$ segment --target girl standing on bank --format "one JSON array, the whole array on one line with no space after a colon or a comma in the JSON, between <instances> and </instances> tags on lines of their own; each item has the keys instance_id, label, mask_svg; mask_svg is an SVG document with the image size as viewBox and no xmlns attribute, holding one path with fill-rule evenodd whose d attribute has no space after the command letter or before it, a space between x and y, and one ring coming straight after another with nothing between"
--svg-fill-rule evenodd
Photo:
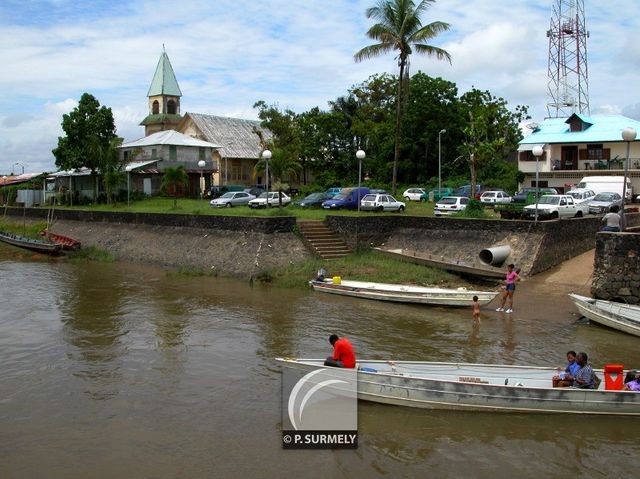
<instances>
[{"instance_id":1,"label":"girl standing on bank","mask_svg":"<svg viewBox=\"0 0 640 479\"><path fill-rule=\"evenodd\" d=\"M509 264L507 267L507 271L505 279L505 289L503 294L501 306L495 310L500 312L513 313L513 296L515 289L515 282L521 279L517 271L514 270L515 266L514 264ZM505 304L509 303L506 310L505 309Z\"/></svg>"}]
</instances>

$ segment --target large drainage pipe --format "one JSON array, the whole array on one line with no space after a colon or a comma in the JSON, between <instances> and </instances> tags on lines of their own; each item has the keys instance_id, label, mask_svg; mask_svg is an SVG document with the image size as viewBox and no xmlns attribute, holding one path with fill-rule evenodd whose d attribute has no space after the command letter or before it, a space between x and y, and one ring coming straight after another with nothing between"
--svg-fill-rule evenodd
<instances>
[{"instance_id":1,"label":"large drainage pipe","mask_svg":"<svg viewBox=\"0 0 640 479\"><path fill-rule=\"evenodd\" d=\"M510 254L511 250L509 245L502 245L484 249L480 251L479 256L480 261L485 265L496 266L500 266Z\"/></svg>"}]
</instances>

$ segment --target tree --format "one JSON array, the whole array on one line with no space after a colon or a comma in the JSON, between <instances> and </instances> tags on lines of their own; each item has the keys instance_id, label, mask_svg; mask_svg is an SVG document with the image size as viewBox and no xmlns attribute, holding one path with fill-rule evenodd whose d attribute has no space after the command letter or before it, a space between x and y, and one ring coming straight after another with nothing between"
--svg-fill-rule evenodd
<instances>
[{"instance_id":1,"label":"tree","mask_svg":"<svg viewBox=\"0 0 640 479\"><path fill-rule=\"evenodd\" d=\"M105 155L102 153L109 149L111 141L116 138L116 129L111 109L100 105L99 101L92 95L88 93L83 93L77 107L70 113L63 115L62 126L65 136L58 138L58 146L52 152L56 159L56 166L63 170L77 169L85 167L90 169L95 185L97 186L97 172L104 166ZM97 187L94 190L94 202L97 197Z\"/></svg>"},{"instance_id":2,"label":"tree","mask_svg":"<svg viewBox=\"0 0 640 479\"><path fill-rule=\"evenodd\" d=\"M379 0L377 5L366 10L366 17L378 21L368 30L367 36L380 42L366 47L356 53L354 57L357 62L382 55L394 50L398 51L399 76L397 84L396 107L395 141L392 182L392 193L396 193L397 171L400 153L400 136L402 120L402 105L405 95L408 95L409 63L409 57L414 49L418 53L439 59L451 62L451 58L448 52L440 48L425 43L434 38L439 34L448 30L450 25L444 22L436 21L423 26L420 17L436 0L421 0L417 6L413 0Z\"/></svg>"},{"instance_id":3,"label":"tree","mask_svg":"<svg viewBox=\"0 0 640 479\"><path fill-rule=\"evenodd\" d=\"M467 124L462 129L464 137L461 147L461 153L467 157L471 178L471 197L475 196L478 169L489 164L494 161L502 161L507 153L516 149L518 144L522 137L518 124L528 118L527 108L523 106L516 106L514 113L507 108L507 102L502 98L495 97L488 91L481 91L474 88L462 96L460 108L462 113L466 118Z\"/></svg>"},{"instance_id":4,"label":"tree","mask_svg":"<svg viewBox=\"0 0 640 479\"><path fill-rule=\"evenodd\" d=\"M188 186L188 176L183 166L181 165L174 168L173 167L165 168L161 185L161 192L162 192L174 198L174 209L177 209L177 197L183 193Z\"/></svg>"}]
</instances>

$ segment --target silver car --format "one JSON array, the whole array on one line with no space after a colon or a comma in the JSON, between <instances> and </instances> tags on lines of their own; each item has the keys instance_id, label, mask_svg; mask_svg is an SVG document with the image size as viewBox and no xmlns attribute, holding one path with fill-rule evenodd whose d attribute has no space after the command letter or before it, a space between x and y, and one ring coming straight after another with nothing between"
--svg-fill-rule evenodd
<instances>
[{"instance_id":1,"label":"silver car","mask_svg":"<svg viewBox=\"0 0 640 479\"><path fill-rule=\"evenodd\" d=\"M229 208L235 206L246 205L256 197L249 193L243 191L241 192L228 192L217 198L210 201L210 205L213 207L225 207Z\"/></svg>"},{"instance_id":2,"label":"silver car","mask_svg":"<svg viewBox=\"0 0 640 479\"><path fill-rule=\"evenodd\" d=\"M589 203L589 214L602 214L606 213L610 211L612 206L616 205L621 208L622 206L622 197L618 193L612 192L606 192L602 193L598 193Z\"/></svg>"}]
</instances>

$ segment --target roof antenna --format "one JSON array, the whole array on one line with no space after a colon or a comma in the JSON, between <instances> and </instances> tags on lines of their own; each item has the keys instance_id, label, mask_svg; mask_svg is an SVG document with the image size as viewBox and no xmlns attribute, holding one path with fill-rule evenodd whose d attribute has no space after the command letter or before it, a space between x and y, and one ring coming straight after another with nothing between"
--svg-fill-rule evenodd
<instances>
[{"instance_id":1,"label":"roof antenna","mask_svg":"<svg viewBox=\"0 0 640 479\"><path fill-rule=\"evenodd\" d=\"M165 45L163 42L163 52L165 52Z\"/></svg>"}]
</instances>

